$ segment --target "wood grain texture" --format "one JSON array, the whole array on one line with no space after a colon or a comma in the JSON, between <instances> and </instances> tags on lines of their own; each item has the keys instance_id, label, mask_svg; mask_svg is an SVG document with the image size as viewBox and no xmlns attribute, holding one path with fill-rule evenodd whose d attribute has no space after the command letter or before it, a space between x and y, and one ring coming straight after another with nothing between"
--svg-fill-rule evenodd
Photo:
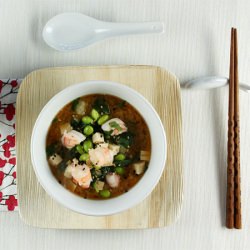
<instances>
[{"instance_id":1,"label":"wood grain texture","mask_svg":"<svg viewBox=\"0 0 250 250\"><path fill-rule=\"evenodd\" d=\"M181 105L179 84L177 78L162 68L150 66L104 66L102 67L77 67L53 68L35 71L28 75L22 83L17 100L17 125L16 129L17 143L17 169L18 187L19 209L20 215L27 224L40 227L51 228L70 228L103 229L145 228L158 227L164 227L174 222L179 215L181 209L183 192L182 173L182 128ZM33 126L38 115L45 104L58 92L68 86L75 83L86 81L87 80L108 80L120 82L135 89L142 94L153 104L161 118L164 125L167 137L168 149L167 161L164 172L160 181L150 196L145 200L134 208L122 213L112 216L100 217L84 216L71 211L63 207L54 201L47 195L38 182L33 170L30 158L30 141Z\"/></svg>"}]
</instances>

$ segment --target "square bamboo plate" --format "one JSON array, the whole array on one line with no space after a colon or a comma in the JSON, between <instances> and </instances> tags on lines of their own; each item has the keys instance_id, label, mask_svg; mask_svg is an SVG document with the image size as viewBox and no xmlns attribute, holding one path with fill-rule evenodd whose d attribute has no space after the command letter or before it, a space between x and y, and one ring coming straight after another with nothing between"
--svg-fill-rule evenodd
<instances>
[{"instance_id":1,"label":"square bamboo plate","mask_svg":"<svg viewBox=\"0 0 250 250\"><path fill-rule=\"evenodd\" d=\"M181 210L183 194L182 146L182 123L180 89L179 83L175 76L160 67L150 66L99 66L95 67L73 67L51 68L34 71L27 76L22 83L19 92L17 100L16 120L17 152L18 166L17 170L19 211L21 217L25 223L34 226L44 228L81 229L132 229L162 227L166 226L175 221L179 215ZM132 87L143 95L150 101L157 111L161 118L166 131L168 148L167 162L162 176L159 183L149 197L135 207L126 211L112 216L100 217L85 216L71 211L63 207L52 199L46 193L38 182L32 167L30 152L30 141L33 126L39 113L45 104L57 93L66 87L72 84L82 82L87 80L109 80L119 82Z\"/></svg>"}]
</instances>

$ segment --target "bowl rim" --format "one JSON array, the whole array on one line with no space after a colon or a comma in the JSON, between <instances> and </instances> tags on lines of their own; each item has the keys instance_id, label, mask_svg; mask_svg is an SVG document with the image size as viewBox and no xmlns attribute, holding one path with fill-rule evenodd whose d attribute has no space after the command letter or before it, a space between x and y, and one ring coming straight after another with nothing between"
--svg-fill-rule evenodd
<instances>
[{"instance_id":1,"label":"bowl rim","mask_svg":"<svg viewBox=\"0 0 250 250\"><path fill-rule=\"evenodd\" d=\"M124 211L133 207L144 200L153 190L159 181L166 164L167 150L167 142L165 130L158 114L149 101L141 94L132 88L118 82L102 80L91 80L89 81L85 81L73 84L65 88L52 97L44 106L38 116L33 127L31 139L31 144L30 148L31 152L31 158L34 171L39 182L48 195L65 207L76 212L86 215L95 216L103 216L115 214ZM159 163L160 167L158 167L157 172L153 177L147 179L152 181L148 183L146 191L140 191L138 187L142 186L143 181L148 173L151 165L152 165L152 154L148 169L136 185L129 190L130 191L117 197L105 200L95 200L85 199L71 192L61 185L52 174L48 164L47 164L50 174L50 179L46 180L42 173L35 156L35 150L37 143L37 138L39 126L42 126L42 120L52 104L57 101L57 99L65 94L70 90L75 90L84 86L89 86L94 89L99 85L110 87L121 88L138 98L139 101L145 105L154 117L159 130L157 134L161 134L160 141L162 155L160 157ZM79 199L85 203L101 204L104 209L103 211L91 211L87 208L74 206L79 203ZM65 192L65 197L67 198L71 197L72 201L77 201L72 203L63 201L65 200L58 197L55 192L51 190L48 186L48 180L53 182L55 184L50 184L49 186L55 188L61 194L61 192ZM90 94L110 94L122 99L121 96L109 92L110 88L107 93L103 93L103 91L98 92L98 88L94 91L89 91L92 93L84 93L84 87L81 94L74 98L76 98ZM129 102L133 107L137 109L146 122L150 132L151 144L153 143L152 134L152 129L142 113L135 105ZM69 100L71 101L65 101L57 111L54 111L54 117L58 112L58 111L74 99ZM134 189L138 190L135 194L142 194L134 199L131 198ZM114 203L115 207L108 209L109 205ZM151 152L156 148L151 145ZM127 199L130 199L130 202L123 202ZM122 200L124 205L119 204ZM46 163L48 159L45 157ZM53 177L54 181L52 181L51 177ZM51 125L51 119L49 123ZM45 149L43 149L43 150L45 154Z\"/></svg>"}]
</instances>

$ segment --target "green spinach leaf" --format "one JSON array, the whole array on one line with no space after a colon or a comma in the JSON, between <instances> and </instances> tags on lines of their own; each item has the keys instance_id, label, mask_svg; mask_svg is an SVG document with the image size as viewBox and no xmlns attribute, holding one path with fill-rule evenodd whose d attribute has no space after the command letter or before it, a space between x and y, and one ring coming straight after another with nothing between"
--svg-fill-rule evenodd
<instances>
[{"instance_id":1,"label":"green spinach leaf","mask_svg":"<svg viewBox=\"0 0 250 250\"><path fill-rule=\"evenodd\" d=\"M110 114L110 108L104 97L98 97L95 101L93 105L93 108L97 110L98 111L100 115L109 114Z\"/></svg>"},{"instance_id":2,"label":"green spinach leaf","mask_svg":"<svg viewBox=\"0 0 250 250\"><path fill-rule=\"evenodd\" d=\"M78 98L74 100L73 99L71 109L74 111L76 111L76 108L79 103L79 98Z\"/></svg>"}]
</instances>

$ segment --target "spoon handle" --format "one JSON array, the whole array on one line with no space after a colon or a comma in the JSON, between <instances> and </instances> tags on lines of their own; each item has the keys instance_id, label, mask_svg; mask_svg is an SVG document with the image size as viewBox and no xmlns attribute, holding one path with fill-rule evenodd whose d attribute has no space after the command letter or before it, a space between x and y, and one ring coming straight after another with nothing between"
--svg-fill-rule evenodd
<instances>
[{"instance_id":1,"label":"spoon handle","mask_svg":"<svg viewBox=\"0 0 250 250\"><path fill-rule=\"evenodd\" d=\"M116 23L106 22L106 32L107 32L109 36L116 36L133 34L137 34L154 33L162 33L165 31L164 24L163 22L153 22L133 23Z\"/></svg>"},{"instance_id":2,"label":"spoon handle","mask_svg":"<svg viewBox=\"0 0 250 250\"><path fill-rule=\"evenodd\" d=\"M227 85L229 82L228 78L224 77L214 76L210 76L206 77L202 77L191 80L185 83L184 86L185 88L194 89L210 89L222 87ZM240 83L240 89L244 91L249 93L250 91L250 84Z\"/></svg>"}]
</instances>

